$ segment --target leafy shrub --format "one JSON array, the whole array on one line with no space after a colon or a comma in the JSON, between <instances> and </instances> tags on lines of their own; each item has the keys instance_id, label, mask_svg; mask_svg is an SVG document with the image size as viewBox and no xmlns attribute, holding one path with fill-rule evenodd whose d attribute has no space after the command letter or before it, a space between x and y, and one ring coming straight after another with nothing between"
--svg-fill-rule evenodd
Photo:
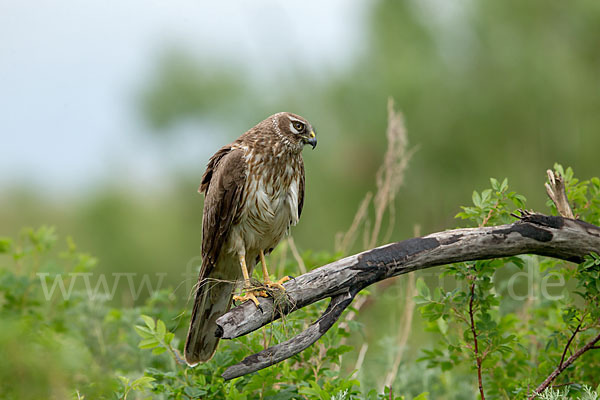
<instances>
[{"instance_id":1,"label":"leafy shrub","mask_svg":"<svg viewBox=\"0 0 600 400\"><path fill-rule=\"evenodd\" d=\"M193 368L182 365L180 353L190 311L172 308L176 302L171 290L156 291L142 306L130 308L115 308L110 306L107 297L98 295L90 296L89 290L71 285L74 274L90 274L94 269L97 260L87 254L79 252L70 237L66 242L66 250L56 250L58 238L53 228L43 227L36 230L24 229L17 239L4 238L0 239L0 249L4 255L0 275L0 316L3 328L0 332L0 347L7 350L0 368L0 392L5 399L42 398L144 398L149 393L155 398L190 399L196 398L233 399L290 399L302 397L328 399L332 396L354 399L359 397L359 382L339 368L340 356L351 349L340 341L349 334L342 330L333 330L315 346L285 362L252 375L225 382L220 376L226 367L274 341L279 341L301 329L306 320L317 319L322 303L295 313L294 317L273 323L270 327L233 341L223 341L213 360ZM308 255L305 262L319 264L329 262L332 258L326 254Z\"/></svg>"},{"instance_id":2,"label":"leafy shrub","mask_svg":"<svg viewBox=\"0 0 600 400\"><path fill-rule=\"evenodd\" d=\"M533 390L575 351L597 335L600 329L600 257L594 253L577 266L567 262L540 256L522 256L451 264L442 273L453 278L458 286L448 292L441 287L430 290L422 279L417 284L421 315L428 321L427 329L438 334L439 342L433 348L424 350L420 360L427 363L428 368L439 368L443 371L463 368L473 371L473 380L481 373L483 390L493 398L520 399L529 397ZM508 182L491 179L491 189L473 193L473 206L466 207L456 216L469 222L471 226L495 225L512 222L511 211L524 207L525 198L508 190ZM574 178L572 170L557 165L556 169L566 180L567 194L575 214L588 222L597 224L600 210L600 181L596 178L581 182ZM561 374L553 384L570 385L573 391L579 392L582 387L573 383L589 383L597 385L600 377L600 353L591 351ZM527 283L525 294L516 293L523 288L514 277L535 277ZM561 292L550 293L550 288L561 287ZM529 287L539 283L540 287Z\"/></svg>"},{"instance_id":3,"label":"leafy shrub","mask_svg":"<svg viewBox=\"0 0 600 400\"><path fill-rule=\"evenodd\" d=\"M54 228L42 227L36 230L26 228L14 239L0 237L0 345L3 361L0 365L0 394L3 399L45 398L129 399L150 397L160 399L378 399L404 399L397 389L386 388L382 391L362 386L355 373L342 368L342 356L353 349L345 343L346 337L361 327L354 321L347 323L350 329L334 328L307 350L273 367L226 382L220 377L226 367L272 344L286 339L317 318L325 305L321 303L299 310L285 319L239 339L222 341L212 361L191 368L182 364L180 354L189 317L189 306L182 311L172 289L156 291L140 306L116 308L103 296L88 287L73 284L74 275L93 274L97 261L91 255L79 251L70 237L60 246ZM457 398L473 398L478 391L476 373L481 372L482 387L490 398L522 399L527 397L571 352L584 344L600 330L600 256L592 255L578 265L538 256L523 256L448 265L442 273L453 278L456 287L430 289L422 279L417 282L417 303L430 331L440 339L436 345L423 351L418 365L400 369L395 382L428 381L432 398L452 398L441 383L462 391ZM525 205L524 197L508 190L508 182L491 179L491 188L473 194L473 206L464 207L458 215L473 227L512 222L511 212ZM574 394L585 400L598 398L597 393L582 383L597 385L600 371L600 352L591 350L560 374L553 384L565 385L561 392L548 388L540 397L549 399ZM571 170L556 166L566 179L568 194L576 215L591 223L600 223L600 180L577 181ZM536 287L532 291L512 279L518 272L537 283L557 279L564 282L559 291L546 292ZM306 253L303 258L306 265L321 265L336 259L338 255ZM415 399L426 400L430 395L399 385ZM295 270L294 261L286 261L285 272Z\"/></svg>"}]
</instances>

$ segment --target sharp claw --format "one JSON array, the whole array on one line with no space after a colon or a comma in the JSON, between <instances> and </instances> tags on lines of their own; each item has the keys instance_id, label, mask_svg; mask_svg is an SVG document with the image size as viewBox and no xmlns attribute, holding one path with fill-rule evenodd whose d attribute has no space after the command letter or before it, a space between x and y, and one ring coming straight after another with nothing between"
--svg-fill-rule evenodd
<instances>
[{"instance_id":1,"label":"sharp claw","mask_svg":"<svg viewBox=\"0 0 600 400\"><path fill-rule=\"evenodd\" d=\"M248 290L245 295L234 295L233 298L234 301L238 301L243 303L251 300L260 311L264 312L257 298L257 297L268 297L271 295L265 290L255 290L245 289ZM268 280L263 284L268 288L275 288L283 292L287 291L286 290L282 283L294 278L291 278L290 276L286 276L276 282Z\"/></svg>"},{"instance_id":2,"label":"sharp claw","mask_svg":"<svg viewBox=\"0 0 600 400\"><path fill-rule=\"evenodd\" d=\"M286 276L282 278L277 282L280 284L281 284L290 280L294 278L290 276Z\"/></svg>"},{"instance_id":3,"label":"sharp claw","mask_svg":"<svg viewBox=\"0 0 600 400\"><path fill-rule=\"evenodd\" d=\"M268 281L270 282L265 282L265 285L268 287L273 288L277 288L278 290L285 291L285 288L281 285L282 284L278 282L274 282Z\"/></svg>"},{"instance_id":4,"label":"sharp claw","mask_svg":"<svg viewBox=\"0 0 600 400\"><path fill-rule=\"evenodd\" d=\"M265 286L272 288L276 288L282 291L284 291L286 290L284 286L282 284L285 282L290 280L291 278L288 276L286 276L281 279L275 282L269 280L265 282Z\"/></svg>"},{"instance_id":5,"label":"sharp claw","mask_svg":"<svg viewBox=\"0 0 600 400\"><path fill-rule=\"evenodd\" d=\"M265 295L261 297L266 297L266 294L264 291L251 291L242 296L235 296L234 295L233 300L243 302L250 300L254 303L257 308L261 309L262 313L262 309L258 300L256 297L256 295L262 296L261 295L263 292Z\"/></svg>"}]
</instances>

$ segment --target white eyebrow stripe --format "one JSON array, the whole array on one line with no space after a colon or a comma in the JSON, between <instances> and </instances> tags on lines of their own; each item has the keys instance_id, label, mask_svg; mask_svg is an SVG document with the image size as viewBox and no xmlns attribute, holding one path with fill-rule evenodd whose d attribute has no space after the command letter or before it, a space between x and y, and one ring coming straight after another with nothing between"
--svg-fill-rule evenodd
<instances>
[{"instance_id":1,"label":"white eyebrow stripe","mask_svg":"<svg viewBox=\"0 0 600 400\"><path fill-rule=\"evenodd\" d=\"M290 128L294 133L299 134L298 130L296 130L296 128L292 125L294 125L293 122L290 122ZM297 121L295 122L299 122L301 121Z\"/></svg>"},{"instance_id":2,"label":"white eyebrow stripe","mask_svg":"<svg viewBox=\"0 0 600 400\"><path fill-rule=\"evenodd\" d=\"M290 116L287 117L292 121L302 123L303 125L307 124L303 121Z\"/></svg>"}]
</instances>

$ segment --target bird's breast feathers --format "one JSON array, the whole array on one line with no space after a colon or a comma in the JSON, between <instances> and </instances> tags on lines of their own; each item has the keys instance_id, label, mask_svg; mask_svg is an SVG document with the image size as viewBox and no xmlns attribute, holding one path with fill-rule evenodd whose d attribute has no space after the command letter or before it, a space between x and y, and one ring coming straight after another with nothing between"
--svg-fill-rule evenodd
<instances>
[{"instance_id":1,"label":"bird's breast feathers","mask_svg":"<svg viewBox=\"0 0 600 400\"><path fill-rule=\"evenodd\" d=\"M243 241L247 250L267 250L275 247L288 231L290 226L295 224L299 221L298 208L299 202L301 158L295 157L285 159L257 153L244 148L246 153L247 171L247 177L242 200L243 205L243 211L237 224L232 227Z\"/></svg>"}]
</instances>

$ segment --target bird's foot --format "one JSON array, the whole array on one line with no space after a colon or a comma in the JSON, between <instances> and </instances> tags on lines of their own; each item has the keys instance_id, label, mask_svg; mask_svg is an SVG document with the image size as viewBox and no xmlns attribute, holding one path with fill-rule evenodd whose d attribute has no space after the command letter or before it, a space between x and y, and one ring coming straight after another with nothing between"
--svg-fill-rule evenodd
<instances>
[{"instance_id":1,"label":"bird's foot","mask_svg":"<svg viewBox=\"0 0 600 400\"><path fill-rule=\"evenodd\" d=\"M247 302L245 301L251 300L256 306L256 307L260 309L261 307L257 297L268 297L268 295L266 291L260 290L248 290L245 295L239 296L234 296L233 299L234 301Z\"/></svg>"},{"instance_id":2,"label":"bird's foot","mask_svg":"<svg viewBox=\"0 0 600 400\"><path fill-rule=\"evenodd\" d=\"M285 282L290 280L292 278L289 276L285 276L279 280L275 282L274 282L267 278L265 282L265 286L269 288L275 288L284 291L286 290L284 286L282 284Z\"/></svg>"}]
</instances>

